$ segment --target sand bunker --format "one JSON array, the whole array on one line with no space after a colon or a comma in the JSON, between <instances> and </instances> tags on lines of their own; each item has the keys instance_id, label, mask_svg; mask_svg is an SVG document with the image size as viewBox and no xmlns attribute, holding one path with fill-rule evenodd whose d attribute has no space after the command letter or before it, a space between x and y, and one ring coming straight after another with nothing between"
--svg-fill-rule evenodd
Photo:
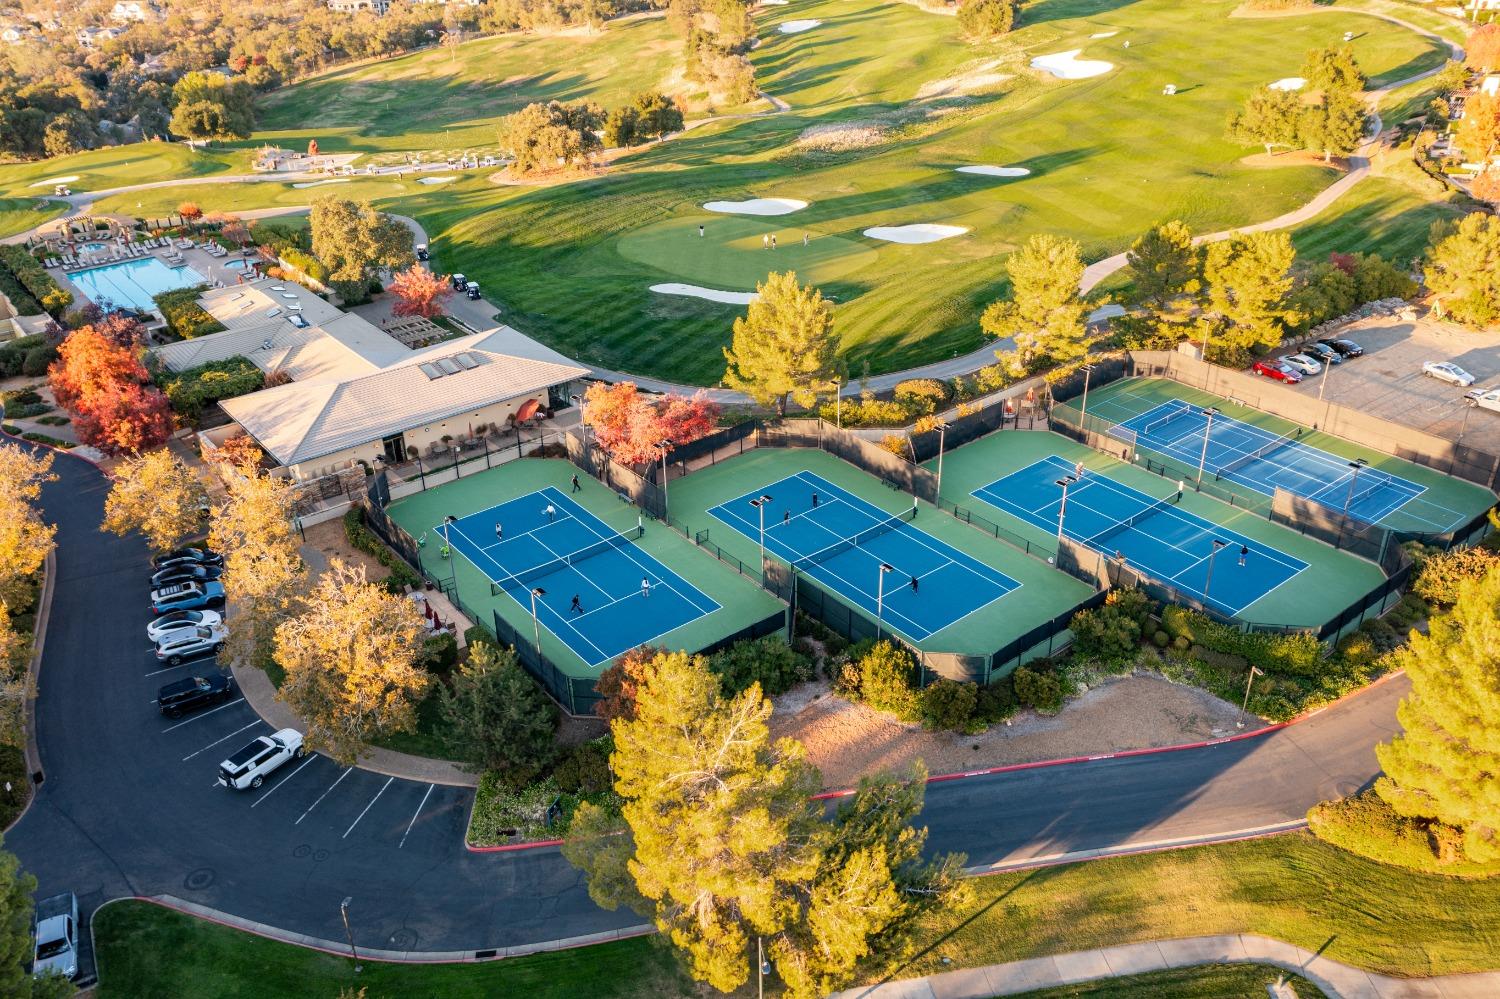
<instances>
[{"instance_id":1,"label":"sand bunker","mask_svg":"<svg viewBox=\"0 0 1500 999\"><path fill-rule=\"evenodd\" d=\"M802 132L796 142L798 149L823 152L838 152L880 145L888 138L888 130L885 125L873 122L849 122L811 126Z\"/></svg>"},{"instance_id":2,"label":"sand bunker","mask_svg":"<svg viewBox=\"0 0 1500 999\"><path fill-rule=\"evenodd\" d=\"M1116 31L1108 31L1106 32L1101 32L1093 34L1089 37L1092 39L1104 39L1113 37L1119 33Z\"/></svg>"},{"instance_id":3,"label":"sand bunker","mask_svg":"<svg viewBox=\"0 0 1500 999\"><path fill-rule=\"evenodd\" d=\"M1080 60L1076 58L1082 49L1076 49L1063 52L1034 58L1030 64L1032 68L1041 70L1061 79L1081 79L1101 75L1114 68L1113 63L1097 60Z\"/></svg>"},{"instance_id":4,"label":"sand bunker","mask_svg":"<svg viewBox=\"0 0 1500 999\"><path fill-rule=\"evenodd\" d=\"M432 185L450 182L458 179L457 175L449 175L445 176L420 178L417 182L426 185Z\"/></svg>"},{"instance_id":5,"label":"sand bunker","mask_svg":"<svg viewBox=\"0 0 1500 999\"><path fill-rule=\"evenodd\" d=\"M28 185L31 187L42 187L75 182L81 178L77 175L68 175L45 179Z\"/></svg>"},{"instance_id":6,"label":"sand bunker","mask_svg":"<svg viewBox=\"0 0 1500 999\"><path fill-rule=\"evenodd\" d=\"M925 244L965 234L970 230L965 227L937 224L911 224L900 226L886 226L874 227L864 230L863 235L876 239L903 244Z\"/></svg>"},{"instance_id":7,"label":"sand bunker","mask_svg":"<svg viewBox=\"0 0 1500 999\"><path fill-rule=\"evenodd\" d=\"M794 20L786 22L780 25L778 29L781 34L792 34L804 32L820 25L822 22L816 19L807 19L803 20Z\"/></svg>"},{"instance_id":8,"label":"sand bunker","mask_svg":"<svg viewBox=\"0 0 1500 999\"><path fill-rule=\"evenodd\" d=\"M788 5L789 0L760 0L761 5L766 6L783 6Z\"/></svg>"},{"instance_id":9,"label":"sand bunker","mask_svg":"<svg viewBox=\"0 0 1500 999\"><path fill-rule=\"evenodd\" d=\"M733 214L764 216L776 216L788 214L808 207L808 203L800 200L784 198L756 198L742 201L713 201L703 204L704 209L711 212Z\"/></svg>"},{"instance_id":10,"label":"sand bunker","mask_svg":"<svg viewBox=\"0 0 1500 999\"><path fill-rule=\"evenodd\" d=\"M350 183L351 178L334 178L308 182L295 183L290 186L294 189L303 189L332 184Z\"/></svg>"},{"instance_id":11,"label":"sand bunker","mask_svg":"<svg viewBox=\"0 0 1500 999\"><path fill-rule=\"evenodd\" d=\"M1029 168L1006 166L975 165L956 168L956 172L996 177L1013 178L1031 175Z\"/></svg>"},{"instance_id":12,"label":"sand bunker","mask_svg":"<svg viewBox=\"0 0 1500 999\"><path fill-rule=\"evenodd\" d=\"M667 283L650 286L650 291L661 294L698 298L726 304L746 305L759 299L756 292L732 292L679 283Z\"/></svg>"},{"instance_id":13,"label":"sand bunker","mask_svg":"<svg viewBox=\"0 0 1500 999\"><path fill-rule=\"evenodd\" d=\"M1299 77L1290 77L1278 80L1268 85L1268 89L1287 91L1292 91L1301 90L1306 84L1306 79Z\"/></svg>"}]
</instances>

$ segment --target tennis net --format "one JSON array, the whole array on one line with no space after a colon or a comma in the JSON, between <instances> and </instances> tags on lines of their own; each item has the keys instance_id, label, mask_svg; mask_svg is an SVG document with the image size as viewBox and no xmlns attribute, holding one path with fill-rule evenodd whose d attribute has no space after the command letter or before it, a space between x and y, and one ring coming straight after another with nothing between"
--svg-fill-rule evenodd
<instances>
[{"instance_id":1,"label":"tennis net","mask_svg":"<svg viewBox=\"0 0 1500 999\"><path fill-rule=\"evenodd\" d=\"M1126 530L1135 526L1140 522L1160 512L1172 502L1173 497L1169 496L1161 499L1125 519L1113 523L1086 539L1083 544L1087 547L1102 551L1101 545L1107 540Z\"/></svg>"},{"instance_id":2,"label":"tennis net","mask_svg":"<svg viewBox=\"0 0 1500 999\"><path fill-rule=\"evenodd\" d=\"M1164 415L1145 424L1142 428L1142 433L1149 437L1154 437L1158 431L1175 421L1187 415L1192 412L1192 408L1184 405L1174 408Z\"/></svg>"},{"instance_id":3,"label":"tennis net","mask_svg":"<svg viewBox=\"0 0 1500 999\"><path fill-rule=\"evenodd\" d=\"M497 586L505 589L511 581L522 586L527 586L539 579L565 568L607 552L625 548L641 537L643 530L640 526L598 541L560 557L513 573L508 573L504 579L494 581Z\"/></svg>"},{"instance_id":4,"label":"tennis net","mask_svg":"<svg viewBox=\"0 0 1500 999\"><path fill-rule=\"evenodd\" d=\"M1372 473L1367 470L1362 477L1368 476L1371 480L1369 484L1357 490L1349 497L1344 505L1345 510L1353 510L1359 503L1387 485L1391 481L1387 478L1381 478L1379 473Z\"/></svg>"},{"instance_id":5,"label":"tennis net","mask_svg":"<svg viewBox=\"0 0 1500 999\"><path fill-rule=\"evenodd\" d=\"M804 569L808 566L826 561L841 553L866 544L875 538L896 529L901 523L913 520L917 514L914 507L901 513L862 530L808 555L800 557L791 563L794 569Z\"/></svg>"},{"instance_id":6,"label":"tennis net","mask_svg":"<svg viewBox=\"0 0 1500 999\"><path fill-rule=\"evenodd\" d=\"M1260 460L1295 441L1301 434L1300 428L1264 445L1230 459L1219 466L1216 472L1216 476L1222 476L1235 471L1255 461Z\"/></svg>"}]
</instances>

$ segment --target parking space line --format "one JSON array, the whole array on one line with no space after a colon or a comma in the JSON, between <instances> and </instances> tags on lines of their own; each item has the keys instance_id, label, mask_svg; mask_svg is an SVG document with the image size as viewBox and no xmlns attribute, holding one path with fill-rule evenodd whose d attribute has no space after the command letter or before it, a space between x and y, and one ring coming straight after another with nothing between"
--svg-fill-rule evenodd
<instances>
[{"instance_id":1,"label":"parking space line","mask_svg":"<svg viewBox=\"0 0 1500 999\"><path fill-rule=\"evenodd\" d=\"M256 807L277 790L297 775L300 771L319 758L316 754L309 754L306 760L293 771L269 790L266 791L258 797L256 801L252 803L251 808Z\"/></svg>"},{"instance_id":2,"label":"parking space line","mask_svg":"<svg viewBox=\"0 0 1500 999\"><path fill-rule=\"evenodd\" d=\"M352 771L353 767L349 767L338 777L330 787L323 792L293 824L296 825L300 823L346 776Z\"/></svg>"},{"instance_id":3,"label":"parking space line","mask_svg":"<svg viewBox=\"0 0 1500 999\"><path fill-rule=\"evenodd\" d=\"M144 676L148 678L188 666L193 664L190 662L185 662L175 666L171 666L147 673Z\"/></svg>"},{"instance_id":4,"label":"parking space line","mask_svg":"<svg viewBox=\"0 0 1500 999\"><path fill-rule=\"evenodd\" d=\"M414 812L409 824L398 845L398 849L402 848L422 809L425 805L435 787L435 784L430 784L416 811Z\"/></svg>"},{"instance_id":5,"label":"parking space line","mask_svg":"<svg viewBox=\"0 0 1500 999\"><path fill-rule=\"evenodd\" d=\"M225 741L237 734L262 723L261 719L257 719L248 724L194 752L183 758L184 763L216 745Z\"/></svg>"},{"instance_id":6,"label":"parking space line","mask_svg":"<svg viewBox=\"0 0 1500 999\"><path fill-rule=\"evenodd\" d=\"M370 801L365 808L348 828L341 838L345 838L349 835L393 781L395 777L388 777L387 781Z\"/></svg>"},{"instance_id":7,"label":"parking space line","mask_svg":"<svg viewBox=\"0 0 1500 999\"><path fill-rule=\"evenodd\" d=\"M187 720L171 726L163 730L164 734L213 714L219 711L243 702L243 698L238 698Z\"/></svg>"}]
</instances>

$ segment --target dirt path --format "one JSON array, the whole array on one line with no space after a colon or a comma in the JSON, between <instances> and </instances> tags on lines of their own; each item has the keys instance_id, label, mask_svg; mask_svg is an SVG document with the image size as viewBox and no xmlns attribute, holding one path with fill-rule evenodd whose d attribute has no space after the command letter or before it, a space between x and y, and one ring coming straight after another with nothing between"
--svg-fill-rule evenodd
<instances>
[{"instance_id":1,"label":"dirt path","mask_svg":"<svg viewBox=\"0 0 1500 999\"><path fill-rule=\"evenodd\" d=\"M972 769L1186 743L1233 733L1239 709L1197 688L1178 685L1148 674L1110 679L1070 702L1058 716L1048 718L1024 710L1011 721L974 736L943 732L929 732L831 694L826 683L806 684L778 698L771 724L773 735L795 738L806 746L811 761L821 769L826 789L854 786L860 777L887 769L904 768L920 758L934 775Z\"/></svg>"}]
</instances>

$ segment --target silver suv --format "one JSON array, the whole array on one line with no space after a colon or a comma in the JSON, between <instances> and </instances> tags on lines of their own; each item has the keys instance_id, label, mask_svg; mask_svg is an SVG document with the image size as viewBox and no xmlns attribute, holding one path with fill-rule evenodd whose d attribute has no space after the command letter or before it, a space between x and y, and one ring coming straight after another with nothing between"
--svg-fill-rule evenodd
<instances>
[{"instance_id":1,"label":"silver suv","mask_svg":"<svg viewBox=\"0 0 1500 999\"><path fill-rule=\"evenodd\" d=\"M222 625L209 627L199 626L191 629L171 632L164 636L157 642L155 654L157 659L175 667L189 660L217 654L222 648L228 632Z\"/></svg>"}]
</instances>

